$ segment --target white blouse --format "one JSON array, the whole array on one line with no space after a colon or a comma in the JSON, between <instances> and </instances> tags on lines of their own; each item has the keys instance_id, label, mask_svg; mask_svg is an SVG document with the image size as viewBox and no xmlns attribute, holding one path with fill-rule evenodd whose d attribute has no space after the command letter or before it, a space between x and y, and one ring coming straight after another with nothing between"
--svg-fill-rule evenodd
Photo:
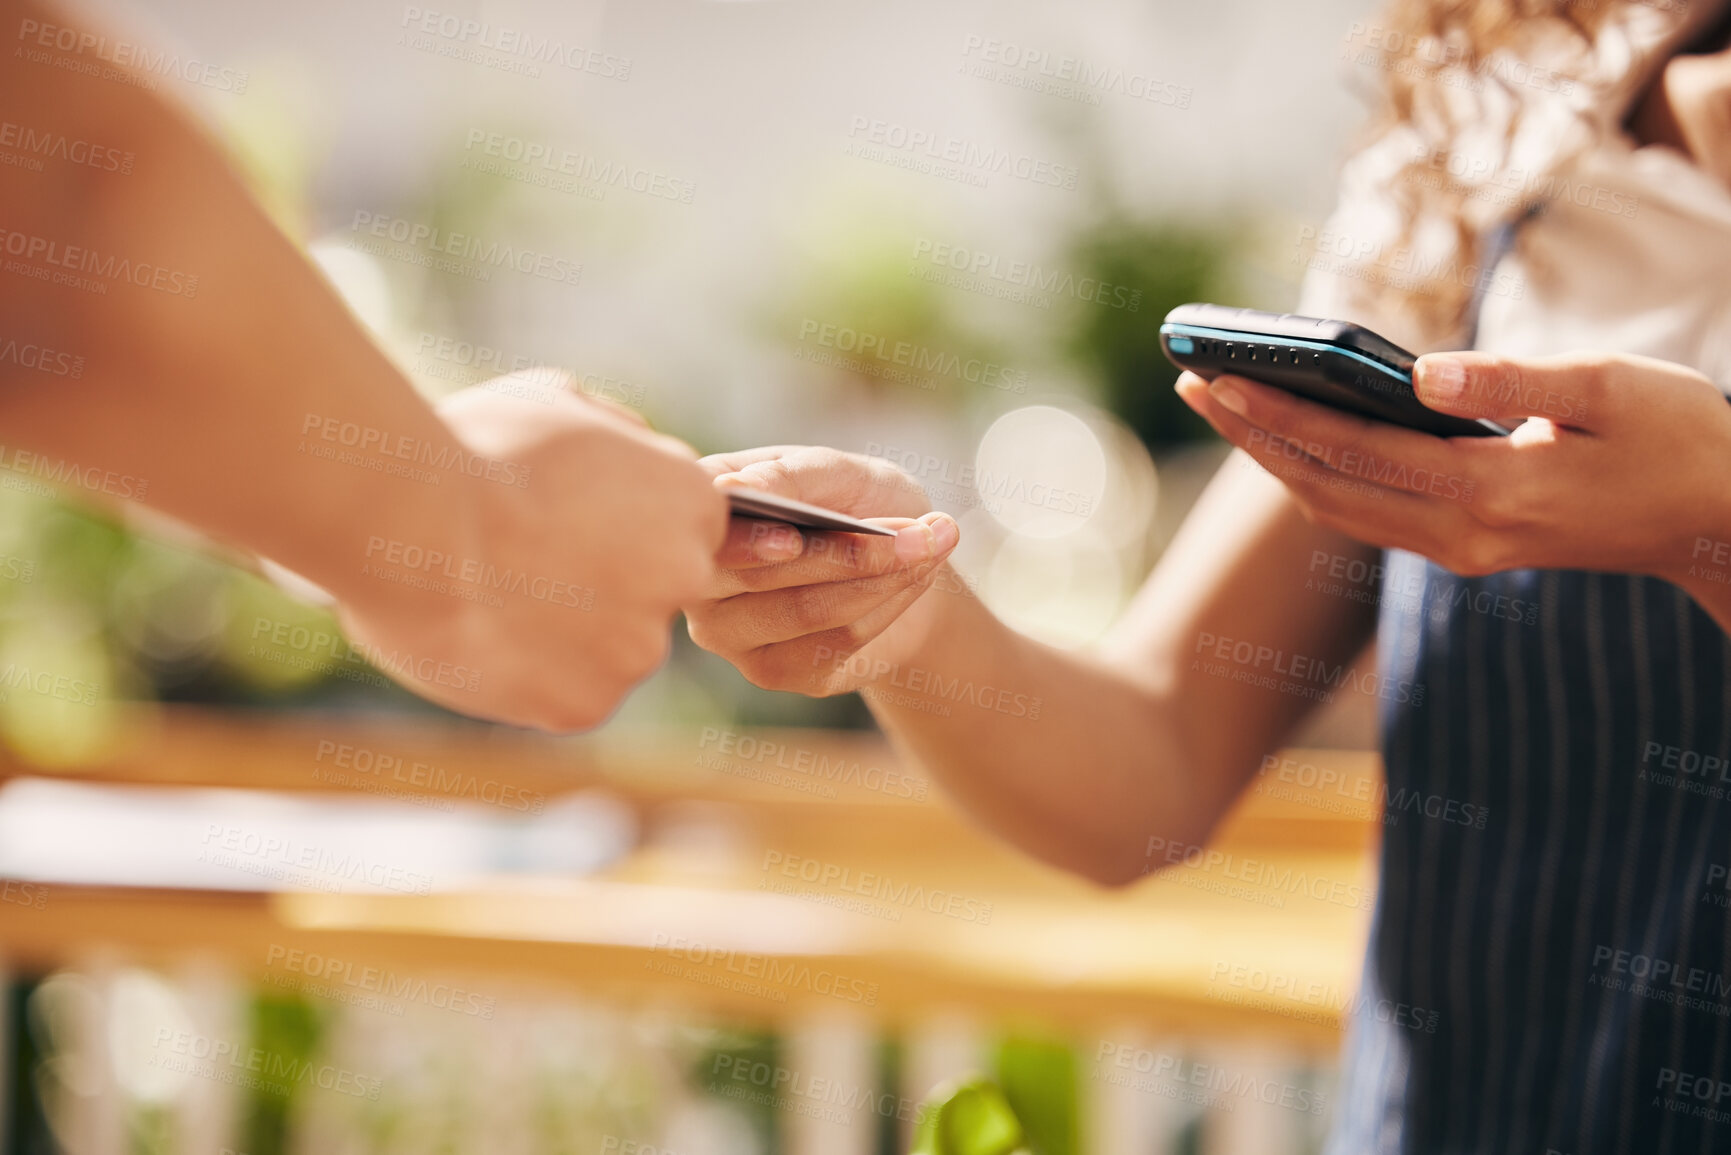
<instances>
[{"instance_id":1,"label":"white blouse","mask_svg":"<svg viewBox=\"0 0 1731 1155\"><path fill-rule=\"evenodd\" d=\"M1494 283L1507 291L1486 293L1481 311L1477 345L1485 350L1517 356L1535 356L1583 350L1603 350L1646 355L1694 367L1723 387L1731 386L1731 190L1675 151L1665 146L1636 147L1625 135L1610 136L1557 174L1559 191L1542 215L1522 226L1520 240L1497 268Z\"/></svg>"},{"instance_id":2,"label":"white blouse","mask_svg":"<svg viewBox=\"0 0 1731 1155\"><path fill-rule=\"evenodd\" d=\"M1586 84L1569 94L1523 94L1522 123L1511 155L1518 161L1488 180L1466 210L1481 228L1522 202L1544 202L1544 211L1519 225L1519 237L1488 274L1447 264L1453 228L1434 226L1406 243L1385 189L1418 148L1417 134L1398 129L1352 159L1342 172L1340 205L1318 238L1304 283L1299 312L1361 322L1417 353L1456 343L1419 332L1412 320L1389 308L1392 298L1379 287L1412 280L1441 263L1453 274L1485 284L1474 345L1489 351L1527 357L1593 349L1641 354L1693 366L1731 392L1731 190L1664 145L1637 147L1620 127L1624 112L1676 44L1684 42L1723 8L1725 0L1697 4L1682 23L1651 7L1635 4L1600 34L1585 73L1605 78L1596 98ZM1486 136L1500 137L1496 122L1503 113L1492 98L1484 115Z\"/></svg>"}]
</instances>

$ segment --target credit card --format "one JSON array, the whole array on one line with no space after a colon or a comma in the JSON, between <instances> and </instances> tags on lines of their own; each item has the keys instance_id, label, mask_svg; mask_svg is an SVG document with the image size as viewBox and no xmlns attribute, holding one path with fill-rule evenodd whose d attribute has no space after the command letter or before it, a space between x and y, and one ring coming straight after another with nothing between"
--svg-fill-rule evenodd
<instances>
[{"instance_id":1,"label":"credit card","mask_svg":"<svg viewBox=\"0 0 1731 1155\"><path fill-rule=\"evenodd\" d=\"M895 537L896 531L807 503L761 491L738 486L725 487L732 513L736 516L777 521L808 529Z\"/></svg>"}]
</instances>

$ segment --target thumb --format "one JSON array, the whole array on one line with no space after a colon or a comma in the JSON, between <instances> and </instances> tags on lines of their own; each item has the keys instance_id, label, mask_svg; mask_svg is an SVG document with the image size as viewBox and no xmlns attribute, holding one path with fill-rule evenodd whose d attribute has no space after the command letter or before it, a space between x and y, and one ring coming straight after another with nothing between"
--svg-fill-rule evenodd
<instances>
[{"instance_id":1,"label":"thumb","mask_svg":"<svg viewBox=\"0 0 1731 1155\"><path fill-rule=\"evenodd\" d=\"M1478 351L1423 355L1414 366L1414 390L1419 400L1433 410L1470 419L1486 419L1505 426L1517 425L1529 417L1541 417L1561 426L1585 430L1604 408L1604 375L1588 371L1568 358L1519 359Z\"/></svg>"},{"instance_id":2,"label":"thumb","mask_svg":"<svg viewBox=\"0 0 1731 1155\"><path fill-rule=\"evenodd\" d=\"M747 485L859 517L918 517L930 510L930 503L920 486L889 463L825 448L803 448L776 458L753 461L715 479L721 485Z\"/></svg>"}]
</instances>

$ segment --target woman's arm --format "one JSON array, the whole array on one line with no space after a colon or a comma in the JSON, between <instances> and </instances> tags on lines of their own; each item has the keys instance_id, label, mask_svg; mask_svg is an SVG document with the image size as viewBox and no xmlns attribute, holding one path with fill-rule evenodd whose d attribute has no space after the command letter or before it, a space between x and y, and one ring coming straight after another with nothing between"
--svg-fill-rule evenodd
<instances>
[{"instance_id":1,"label":"woman's arm","mask_svg":"<svg viewBox=\"0 0 1731 1155\"><path fill-rule=\"evenodd\" d=\"M49 158L42 172L0 165L0 313L8 338L84 359L76 380L0 362L0 435L8 468L29 450L28 468L103 498L137 500L304 574L337 596L353 637L410 687L463 712L562 729L595 724L664 655L670 614L706 580L726 515L686 448L573 396L551 407L485 394L458 395L442 420L381 353L299 251L273 227L213 146L179 111L139 87L35 62L21 50L0 58L0 107L17 131L132 153L128 172ZM54 41L67 20L49 6L16 4L22 48ZM458 591L454 595L378 576L405 566Z\"/></svg>"},{"instance_id":2,"label":"woman's arm","mask_svg":"<svg viewBox=\"0 0 1731 1155\"><path fill-rule=\"evenodd\" d=\"M819 694L859 689L897 743L924 765L983 824L1042 859L1107 884L1128 882L1167 860L1149 851L1201 844L1265 755L1278 747L1323 693L1340 691L1340 673L1364 647L1373 623L1366 603L1321 590L1355 563L1373 566L1376 552L1305 522L1280 485L1237 454L1220 472L1126 615L1100 647L1085 653L1063 652L1023 637L996 620L942 561L954 542L953 523L937 514L903 526L897 542L735 527L712 599L686 610L694 640L734 661L756 685ZM918 515L925 500L886 464L824 450L772 450L705 460L728 483L754 484L858 514Z\"/></svg>"}]
</instances>

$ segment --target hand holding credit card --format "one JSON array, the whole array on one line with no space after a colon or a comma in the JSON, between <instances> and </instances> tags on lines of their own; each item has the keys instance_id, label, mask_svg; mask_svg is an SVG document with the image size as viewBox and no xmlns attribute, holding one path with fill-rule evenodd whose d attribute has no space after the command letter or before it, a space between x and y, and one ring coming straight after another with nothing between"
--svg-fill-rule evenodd
<instances>
[{"instance_id":1,"label":"hand holding credit card","mask_svg":"<svg viewBox=\"0 0 1731 1155\"><path fill-rule=\"evenodd\" d=\"M895 537L897 531L813 505L759 490L738 486L730 486L725 489L733 516L776 521L807 529Z\"/></svg>"}]
</instances>

